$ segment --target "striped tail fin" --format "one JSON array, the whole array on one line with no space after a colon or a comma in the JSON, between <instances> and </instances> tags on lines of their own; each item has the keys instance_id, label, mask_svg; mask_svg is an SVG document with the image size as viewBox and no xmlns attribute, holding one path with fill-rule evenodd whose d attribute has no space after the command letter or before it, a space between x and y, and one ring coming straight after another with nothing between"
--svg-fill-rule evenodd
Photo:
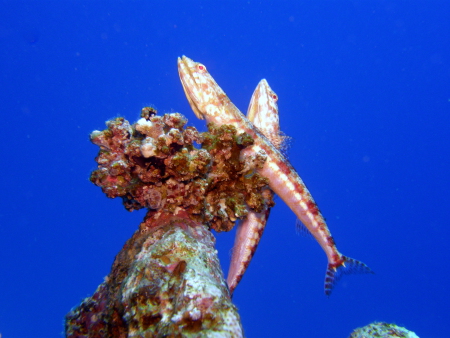
<instances>
[{"instance_id":1,"label":"striped tail fin","mask_svg":"<svg viewBox=\"0 0 450 338\"><path fill-rule=\"evenodd\" d=\"M342 255L339 263L335 264L328 264L325 280L325 292L326 296L330 296L333 287L344 274L363 273L374 273L367 265L359 261Z\"/></svg>"}]
</instances>

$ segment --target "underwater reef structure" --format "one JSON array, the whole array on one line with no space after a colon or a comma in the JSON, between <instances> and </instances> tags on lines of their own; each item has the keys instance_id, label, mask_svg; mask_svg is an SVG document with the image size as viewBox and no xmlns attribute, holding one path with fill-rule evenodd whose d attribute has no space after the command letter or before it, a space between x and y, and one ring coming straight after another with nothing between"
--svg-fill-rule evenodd
<instances>
[{"instance_id":1,"label":"underwater reef structure","mask_svg":"<svg viewBox=\"0 0 450 338\"><path fill-rule=\"evenodd\" d=\"M277 96L263 79L252 96L247 118L235 107L207 71L205 66L184 57L178 59L179 72L185 92L195 114L208 122L208 132L199 133L194 127L186 127L187 119L177 112L159 116L154 108L142 108L140 120L133 124L120 117L106 122L107 130L91 132L90 140L100 148L96 161L99 167L91 173L90 180L110 198L122 198L124 207L129 211L147 208L147 213L135 232L115 258L111 271L92 296L85 299L66 315L65 325L66 337L72 338L179 337L243 337L243 331L238 312L231 300L231 295L245 272L258 245L273 204L273 191L281 197L310 231L325 251L329 261L325 282L325 294L329 296L333 286L343 273L373 273L364 263L342 255L337 249L322 215L299 175L280 151L285 138L279 130ZM238 220L243 220L238 229L227 285L220 267L212 231L230 231ZM351 338L364 337L417 337L392 324L375 323L351 333Z\"/></svg>"},{"instance_id":2,"label":"underwater reef structure","mask_svg":"<svg viewBox=\"0 0 450 338\"><path fill-rule=\"evenodd\" d=\"M139 120L133 124L120 117L106 122L107 130L91 132L90 140L101 148L96 159L98 165L89 178L110 198L122 198L124 207L129 211L147 208L146 216L133 235L125 244L115 259L110 272L91 297L86 298L66 315L65 324L66 338L180 337L243 337L243 330L238 312L231 300L231 295L220 266L211 229L219 232L231 230L237 221L251 214L268 212L274 205L268 179L257 173L266 159L262 156L240 156L243 151L254 144L254 139L248 133L238 133L235 126L208 124L208 132L200 133L193 127L186 127L187 119L178 112L159 116L154 108L144 107ZM370 337L400 337L417 338L415 334L392 324L374 323L353 332L349 338ZM256 250L257 243L250 246Z\"/></svg>"},{"instance_id":3,"label":"underwater reef structure","mask_svg":"<svg viewBox=\"0 0 450 338\"><path fill-rule=\"evenodd\" d=\"M214 246L215 240L210 230L227 231L232 229L236 221L251 212L260 212L273 206L272 194L268 188L268 180L253 170L258 164L254 158L239 159L241 151L254 143L252 137L244 133L238 134L234 126L208 124L208 132L200 133L193 127L185 127L188 120L178 112L159 116L154 108L144 107L141 113L141 118L133 125L121 117L106 122L107 130L91 132L90 140L101 148L97 157L98 168L92 172L90 180L110 198L122 197L124 207L130 211L147 208L147 213L144 220L116 257L110 273L92 296L85 299L66 315L65 330L68 337L242 337L243 333L237 309L232 303L230 293L222 273Z\"/></svg>"},{"instance_id":4,"label":"underwater reef structure","mask_svg":"<svg viewBox=\"0 0 450 338\"><path fill-rule=\"evenodd\" d=\"M375 322L363 327L355 329L351 334L349 338L385 338L419 338L415 333L408 330L402 327L392 324L381 322Z\"/></svg>"}]
</instances>

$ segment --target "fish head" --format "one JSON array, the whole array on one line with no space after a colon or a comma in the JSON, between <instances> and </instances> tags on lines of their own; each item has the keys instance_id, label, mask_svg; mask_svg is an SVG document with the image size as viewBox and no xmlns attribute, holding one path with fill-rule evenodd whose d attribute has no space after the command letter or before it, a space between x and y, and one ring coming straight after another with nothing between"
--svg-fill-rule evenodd
<instances>
[{"instance_id":1,"label":"fish head","mask_svg":"<svg viewBox=\"0 0 450 338\"><path fill-rule=\"evenodd\" d=\"M228 99L226 95L209 73L204 65L194 61L186 56L178 57L178 70L180 78L184 91L192 109L198 118L209 120L208 116L213 118L216 114L220 114L219 107L223 107L224 101Z\"/></svg>"},{"instance_id":2,"label":"fish head","mask_svg":"<svg viewBox=\"0 0 450 338\"><path fill-rule=\"evenodd\" d=\"M279 133L279 125L278 104L277 106L278 96L271 88L266 80L262 79L257 86L252 96L247 113L247 117L256 127L262 131L264 135L270 139L272 137L277 137Z\"/></svg>"}]
</instances>

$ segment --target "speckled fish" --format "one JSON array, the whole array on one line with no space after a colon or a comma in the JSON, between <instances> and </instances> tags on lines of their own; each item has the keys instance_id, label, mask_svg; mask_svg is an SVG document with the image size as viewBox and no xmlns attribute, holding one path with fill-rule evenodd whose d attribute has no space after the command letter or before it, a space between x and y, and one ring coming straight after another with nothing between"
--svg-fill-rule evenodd
<instances>
[{"instance_id":1,"label":"speckled fish","mask_svg":"<svg viewBox=\"0 0 450 338\"><path fill-rule=\"evenodd\" d=\"M325 294L330 295L332 288L342 274L353 273L371 273L371 269L361 262L343 255L338 251L324 219L312 197L299 175L283 155L237 108L218 85L203 65L184 56L178 59L178 69L182 85L191 107L198 118L220 125L233 125L241 133L247 133L253 137L254 145L243 150L249 154L263 152L268 156L262 169L258 169L258 173L268 178L270 187L289 207L319 243L327 256L328 262L325 280Z\"/></svg>"},{"instance_id":2,"label":"speckled fish","mask_svg":"<svg viewBox=\"0 0 450 338\"><path fill-rule=\"evenodd\" d=\"M227 278L227 282L231 295L242 278L254 254L259 243L267 222L269 216L270 208L266 209L258 213L249 210L247 216L238 224L235 239L230 265ZM268 138L273 145L280 148L283 141L280 133L277 101L278 97L272 90L265 79L259 82L252 96L247 113L247 118L256 127ZM271 194L268 190L266 193Z\"/></svg>"},{"instance_id":3,"label":"speckled fish","mask_svg":"<svg viewBox=\"0 0 450 338\"><path fill-rule=\"evenodd\" d=\"M247 115L248 120L256 127L257 127L262 134L278 149L282 149L287 137L281 133L280 129L278 109L278 96L271 88L266 80L262 79L257 86L253 94L248 108Z\"/></svg>"}]
</instances>

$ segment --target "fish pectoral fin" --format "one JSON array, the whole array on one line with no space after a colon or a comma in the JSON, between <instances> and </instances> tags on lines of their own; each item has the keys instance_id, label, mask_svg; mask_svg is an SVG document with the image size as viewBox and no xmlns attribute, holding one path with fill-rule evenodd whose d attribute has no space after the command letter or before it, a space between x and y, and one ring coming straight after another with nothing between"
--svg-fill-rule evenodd
<instances>
[{"instance_id":1,"label":"fish pectoral fin","mask_svg":"<svg viewBox=\"0 0 450 338\"><path fill-rule=\"evenodd\" d=\"M308 237L309 238L314 239L314 237L307 227L298 219L296 221L296 233L304 237Z\"/></svg>"}]
</instances>

